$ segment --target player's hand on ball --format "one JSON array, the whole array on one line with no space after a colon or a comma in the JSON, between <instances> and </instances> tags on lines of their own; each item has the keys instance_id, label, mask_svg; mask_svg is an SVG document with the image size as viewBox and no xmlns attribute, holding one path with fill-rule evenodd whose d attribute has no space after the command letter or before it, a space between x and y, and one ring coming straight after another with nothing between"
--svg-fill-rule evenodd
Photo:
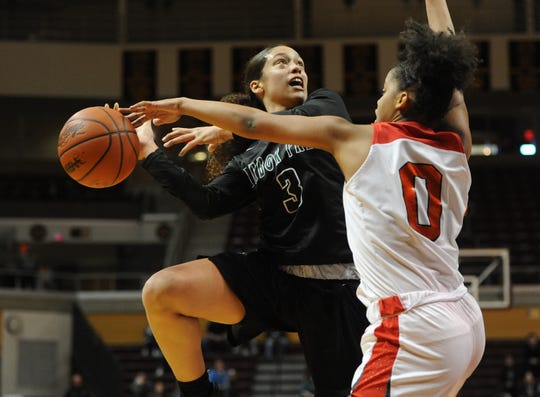
<instances>
[{"instance_id":1,"label":"player's hand on ball","mask_svg":"<svg viewBox=\"0 0 540 397\"><path fill-rule=\"evenodd\" d=\"M113 106L113 110L119 111L120 107L119 108L119 103L117 102L115 102ZM104 107L109 108L110 108L110 105L107 103L105 103Z\"/></svg>"},{"instance_id":2,"label":"player's hand on ball","mask_svg":"<svg viewBox=\"0 0 540 397\"><path fill-rule=\"evenodd\" d=\"M113 186L125 180L132 172L136 166L140 148L139 141L135 129L123 115L106 104L102 106L88 107L80 110L74 114L65 122L58 136L57 154L63 168L70 177L82 185L93 188L104 188Z\"/></svg>"},{"instance_id":3,"label":"player's hand on ball","mask_svg":"<svg viewBox=\"0 0 540 397\"><path fill-rule=\"evenodd\" d=\"M120 106L117 110L127 119L128 119L135 128L140 127L148 120L149 120L144 113L138 112L134 112L129 108L120 108Z\"/></svg>"}]
</instances>

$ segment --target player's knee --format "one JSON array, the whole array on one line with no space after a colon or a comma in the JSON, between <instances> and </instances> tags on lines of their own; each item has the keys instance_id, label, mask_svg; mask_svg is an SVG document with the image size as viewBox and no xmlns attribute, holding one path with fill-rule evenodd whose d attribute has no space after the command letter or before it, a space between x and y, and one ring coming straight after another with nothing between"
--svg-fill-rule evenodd
<instances>
[{"instance_id":1,"label":"player's knee","mask_svg":"<svg viewBox=\"0 0 540 397\"><path fill-rule=\"evenodd\" d=\"M151 276L145 283L142 290L142 299L145 309L152 310L162 309L166 307L167 298L172 292L173 286L171 280L172 279L162 272L158 272Z\"/></svg>"}]
</instances>

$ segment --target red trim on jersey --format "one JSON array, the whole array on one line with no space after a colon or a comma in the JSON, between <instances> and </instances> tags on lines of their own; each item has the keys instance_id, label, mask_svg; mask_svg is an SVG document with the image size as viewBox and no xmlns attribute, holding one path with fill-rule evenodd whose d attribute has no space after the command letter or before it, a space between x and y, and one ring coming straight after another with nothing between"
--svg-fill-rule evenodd
<instances>
[{"instance_id":1,"label":"red trim on jersey","mask_svg":"<svg viewBox=\"0 0 540 397\"><path fill-rule=\"evenodd\" d=\"M454 132L436 132L428 128L417 122L378 122L372 124L374 131L373 144L377 143L382 144L389 143L402 138L415 140L436 148L464 153L464 148L460 136Z\"/></svg>"},{"instance_id":2,"label":"red trim on jersey","mask_svg":"<svg viewBox=\"0 0 540 397\"><path fill-rule=\"evenodd\" d=\"M370 358L363 371L358 382L354 387L352 392L351 397L384 397L390 395L390 379L393 367L399 348L399 316L396 315L405 310L398 296L394 296L379 300L379 306L381 317L390 316L383 319L381 325L375 329L374 334L377 339Z\"/></svg>"},{"instance_id":3,"label":"red trim on jersey","mask_svg":"<svg viewBox=\"0 0 540 397\"><path fill-rule=\"evenodd\" d=\"M379 310L381 317L396 315L403 312L405 310L400 299L398 295L394 295L386 298L380 299L378 303L379 305Z\"/></svg>"}]
</instances>

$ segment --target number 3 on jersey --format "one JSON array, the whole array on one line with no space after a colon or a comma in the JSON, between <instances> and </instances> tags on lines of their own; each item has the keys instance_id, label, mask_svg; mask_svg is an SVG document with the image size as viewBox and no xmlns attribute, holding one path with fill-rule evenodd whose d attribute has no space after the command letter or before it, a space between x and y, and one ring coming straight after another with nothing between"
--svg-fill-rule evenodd
<instances>
[{"instance_id":1,"label":"number 3 on jersey","mask_svg":"<svg viewBox=\"0 0 540 397\"><path fill-rule=\"evenodd\" d=\"M442 175L433 165L427 164L419 164L407 163L399 170L403 191L403 195L407 213L408 221L411 227L419 233L434 241L440 236L440 223L442 212L441 195Z\"/></svg>"},{"instance_id":2,"label":"number 3 on jersey","mask_svg":"<svg viewBox=\"0 0 540 397\"><path fill-rule=\"evenodd\" d=\"M297 212L302 203L302 196L303 188L301 182L295 169L291 168L287 168L280 173L276 176L276 180L280 187L287 195L283 202L286 211L291 214Z\"/></svg>"}]
</instances>

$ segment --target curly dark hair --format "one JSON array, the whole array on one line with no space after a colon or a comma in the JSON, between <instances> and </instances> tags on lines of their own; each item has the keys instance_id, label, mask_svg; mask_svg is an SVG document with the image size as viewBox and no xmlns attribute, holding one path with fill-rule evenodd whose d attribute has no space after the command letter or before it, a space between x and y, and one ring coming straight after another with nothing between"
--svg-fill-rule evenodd
<instances>
[{"instance_id":1,"label":"curly dark hair","mask_svg":"<svg viewBox=\"0 0 540 397\"><path fill-rule=\"evenodd\" d=\"M237 136L235 139L227 141L218 146L215 151L209 154L206 164L205 171L204 182L207 183L213 179L222 172L227 163L236 155L243 152L252 141ZM246 93L241 93L233 92L222 97L220 101L248 106L252 106L252 102L250 96Z\"/></svg>"},{"instance_id":2,"label":"curly dark hair","mask_svg":"<svg viewBox=\"0 0 540 397\"><path fill-rule=\"evenodd\" d=\"M450 30L446 32L435 32L427 25L411 20L406 21L405 29L400 35L400 50L398 56L398 63L393 72L399 83L399 89L412 92L412 103L403 113L405 117L419 121L427 125L432 125L442 119L447 112L454 89L463 90L472 82L478 62L477 49L465 36L463 32L456 34Z\"/></svg>"}]
</instances>

